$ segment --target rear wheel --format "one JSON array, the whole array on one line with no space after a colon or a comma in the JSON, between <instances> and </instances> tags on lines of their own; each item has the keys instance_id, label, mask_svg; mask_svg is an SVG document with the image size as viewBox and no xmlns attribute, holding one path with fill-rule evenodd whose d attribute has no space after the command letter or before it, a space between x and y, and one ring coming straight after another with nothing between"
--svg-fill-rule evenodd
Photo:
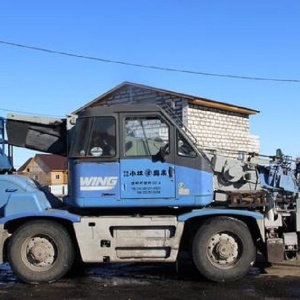
<instances>
[{"instance_id":1,"label":"rear wheel","mask_svg":"<svg viewBox=\"0 0 300 300\"><path fill-rule=\"evenodd\" d=\"M215 217L207 220L198 230L194 238L192 251L193 253L193 260L199 272L208 279L219 282L232 281L240 279L246 275L255 259L255 249L251 235L245 223L239 220L227 217Z\"/></svg>"},{"instance_id":2,"label":"rear wheel","mask_svg":"<svg viewBox=\"0 0 300 300\"><path fill-rule=\"evenodd\" d=\"M8 256L10 264L17 277L23 281L28 283L51 282L57 280L66 274L72 266L74 259L74 248L69 234L65 228L61 225L52 221L42 221L40 220L27 223L20 227L11 237L8 250Z\"/></svg>"}]
</instances>

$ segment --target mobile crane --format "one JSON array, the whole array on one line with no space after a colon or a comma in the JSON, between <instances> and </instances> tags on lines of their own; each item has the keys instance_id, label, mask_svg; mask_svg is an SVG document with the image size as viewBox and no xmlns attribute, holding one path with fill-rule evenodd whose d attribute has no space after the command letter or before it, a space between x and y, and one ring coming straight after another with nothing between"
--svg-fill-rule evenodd
<instances>
[{"instance_id":1,"label":"mobile crane","mask_svg":"<svg viewBox=\"0 0 300 300\"><path fill-rule=\"evenodd\" d=\"M188 250L199 272L208 279L219 282L238 280L246 275L256 259L257 250L261 252L269 262L277 262L286 259L295 259L299 250L300 210L298 175L300 171L299 164L294 168L291 158L278 151L275 156L260 156L254 153L248 153L242 158L225 157L198 148L191 140L189 133L176 123L162 108L155 105L114 105L93 108L63 119L8 115L7 119L0 119L1 139L0 166L0 264L8 261L17 277L26 283L53 282L69 273L76 258L86 263L138 262L175 262L180 251ZM15 174L11 165L10 157L6 155L7 144L67 156L68 160L68 195L62 200L57 198L35 181Z\"/></svg>"}]
</instances>

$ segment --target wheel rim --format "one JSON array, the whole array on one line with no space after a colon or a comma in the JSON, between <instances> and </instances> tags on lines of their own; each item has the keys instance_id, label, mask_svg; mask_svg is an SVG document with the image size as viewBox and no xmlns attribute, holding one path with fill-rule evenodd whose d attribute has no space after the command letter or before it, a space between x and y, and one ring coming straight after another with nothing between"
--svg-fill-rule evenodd
<instances>
[{"instance_id":1,"label":"wheel rim","mask_svg":"<svg viewBox=\"0 0 300 300\"><path fill-rule=\"evenodd\" d=\"M240 240L232 234L226 233L219 233L212 235L208 242L207 249L207 255L211 263L216 267L224 269L228 269L234 266L238 262L242 252Z\"/></svg>"},{"instance_id":2,"label":"wheel rim","mask_svg":"<svg viewBox=\"0 0 300 300\"><path fill-rule=\"evenodd\" d=\"M57 253L55 242L48 236L43 235L34 236L29 238L24 241L22 248L22 259L26 266L32 270L37 271L45 271L51 268L56 261Z\"/></svg>"}]
</instances>

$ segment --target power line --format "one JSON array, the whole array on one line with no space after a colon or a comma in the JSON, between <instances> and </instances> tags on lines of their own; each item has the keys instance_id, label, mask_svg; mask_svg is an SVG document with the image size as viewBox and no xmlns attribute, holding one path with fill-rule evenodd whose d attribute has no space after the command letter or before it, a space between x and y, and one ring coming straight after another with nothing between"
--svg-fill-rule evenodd
<instances>
[{"instance_id":1,"label":"power line","mask_svg":"<svg viewBox=\"0 0 300 300\"><path fill-rule=\"evenodd\" d=\"M300 83L300 80L296 79L287 79L275 78L259 77L243 76L239 75L223 74L203 72L179 69L149 65L140 64L114 60L106 59L97 57L81 55L77 54L48 49L39 47L5 41L0 40L0 43L11 46L23 48L31 50L55 54L77 58L85 59L107 63L121 64L122 65L155 70L173 72L185 73L189 74L207 76L220 77L234 79L252 80L261 81L285 82L294 83Z\"/></svg>"}]
</instances>

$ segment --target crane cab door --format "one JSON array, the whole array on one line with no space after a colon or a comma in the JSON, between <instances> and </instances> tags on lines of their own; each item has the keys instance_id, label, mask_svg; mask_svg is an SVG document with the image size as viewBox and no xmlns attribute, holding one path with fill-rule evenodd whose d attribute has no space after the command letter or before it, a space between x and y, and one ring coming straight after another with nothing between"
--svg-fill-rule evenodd
<instances>
[{"instance_id":1,"label":"crane cab door","mask_svg":"<svg viewBox=\"0 0 300 300\"><path fill-rule=\"evenodd\" d=\"M175 199L175 185L174 156L170 150L170 142L173 133L169 124L158 115L142 113L138 115L122 114L120 123L121 129L121 147L120 170L120 195L122 200L127 199L127 204L132 205L132 200L138 206L147 204L148 206L155 205L163 205L166 199Z\"/></svg>"}]
</instances>

